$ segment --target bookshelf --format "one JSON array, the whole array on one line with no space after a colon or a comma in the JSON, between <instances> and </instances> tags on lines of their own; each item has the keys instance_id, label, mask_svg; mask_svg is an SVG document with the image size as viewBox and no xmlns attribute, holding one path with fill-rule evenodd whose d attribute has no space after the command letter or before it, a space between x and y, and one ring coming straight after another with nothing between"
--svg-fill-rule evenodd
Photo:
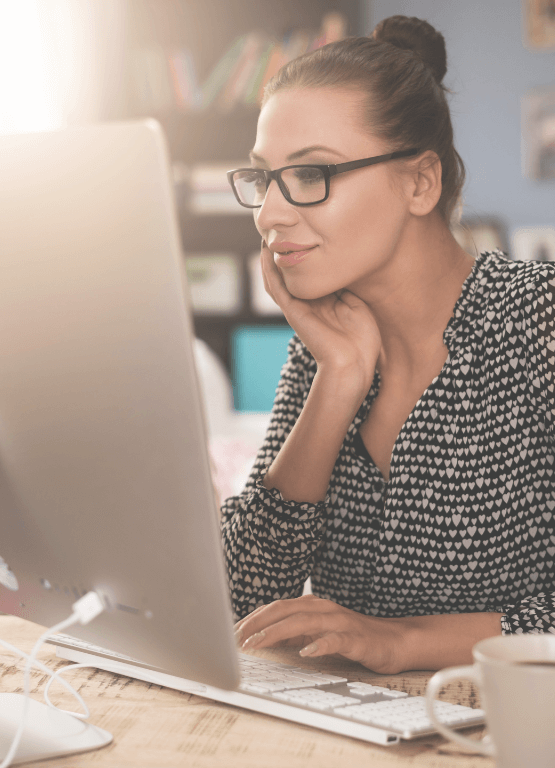
<instances>
[{"instance_id":1,"label":"bookshelf","mask_svg":"<svg viewBox=\"0 0 555 768\"><path fill-rule=\"evenodd\" d=\"M195 255L195 274L199 273L199 257L206 256L208 268L211 254L219 255L218 269L223 269L221 255L229 254L235 259L240 286L233 310L223 312L204 310L194 312L195 331L219 356L232 374L232 337L234 330L245 325L286 325L281 314L264 314L256 310L248 261L259 248L259 238L250 213L236 204L230 209L228 200L218 204L218 190L195 190L195 179L210 178L210 167L228 168L245 161L254 142L259 108L258 101L265 76L287 50L298 52L322 42L323 19L334 13L343 17L345 34L359 34L362 26L362 0L127 0L125 32L125 92L120 100L120 113L106 116L112 118L152 116L162 124L168 139L171 160L174 165L179 215L185 257Z\"/></svg>"}]
</instances>

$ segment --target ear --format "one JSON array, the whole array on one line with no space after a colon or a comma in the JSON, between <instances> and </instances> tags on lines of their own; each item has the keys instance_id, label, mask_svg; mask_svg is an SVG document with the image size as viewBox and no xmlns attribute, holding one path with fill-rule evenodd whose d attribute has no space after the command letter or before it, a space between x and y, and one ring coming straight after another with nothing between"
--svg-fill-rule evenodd
<instances>
[{"instance_id":1,"label":"ear","mask_svg":"<svg viewBox=\"0 0 555 768\"><path fill-rule=\"evenodd\" d=\"M442 166L438 155L429 149L415 160L410 172L411 178L409 209L412 214L418 216L425 216L434 209L440 198L442 190Z\"/></svg>"}]
</instances>

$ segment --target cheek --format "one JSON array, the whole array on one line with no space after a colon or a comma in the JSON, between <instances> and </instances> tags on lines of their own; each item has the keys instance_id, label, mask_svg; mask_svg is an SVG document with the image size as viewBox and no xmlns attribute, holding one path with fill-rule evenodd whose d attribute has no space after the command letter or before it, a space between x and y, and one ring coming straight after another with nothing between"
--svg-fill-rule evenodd
<instances>
[{"instance_id":1,"label":"cheek","mask_svg":"<svg viewBox=\"0 0 555 768\"><path fill-rule=\"evenodd\" d=\"M346 257L361 246L371 233L375 232L379 222L383 218L381 212L369 194L347 198L338 196L334 199L330 199L330 203L322 218L322 233L325 244L331 253L344 253Z\"/></svg>"},{"instance_id":2,"label":"cheek","mask_svg":"<svg viewBox=\"0 0 555 768\"><path fill-rule=\"evenodd\" d=\"M380 184L377 178L370 183L354 185L349 189L350 195L338 195L330 201L327 226L330 246L358 252L362 247L368 254L368 249L387 249L391 240L396 238L399 226L404 219L404 206L397 193L391 186L387 179L382 179Z\"/></svg>"}]
</instances>

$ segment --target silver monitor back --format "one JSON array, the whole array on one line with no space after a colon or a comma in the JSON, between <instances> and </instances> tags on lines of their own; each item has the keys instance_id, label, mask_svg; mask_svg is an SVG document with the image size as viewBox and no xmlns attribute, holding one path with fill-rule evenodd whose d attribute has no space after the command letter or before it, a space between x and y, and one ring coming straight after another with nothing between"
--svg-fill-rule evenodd
<instances>
[{"instance_id":1,"label":"silver monitor back","mask_svg":"<svg viewBox=\"0 0 555 768\"><path fill-rule=\"evenodd\" d=\"M88 625L70 630L77 636L160 667L174 674L229 689L238 682L237 656L207 449L201 399L192 352L193 329L182 281L181 250L163 130L154 120L81 127L50 133L0 136L0 554L17 580L17 591L0 586L0 610L49 626L69 615L72 603L87 591L96 589L110 609Z\"/></svg>"}]
</instances>

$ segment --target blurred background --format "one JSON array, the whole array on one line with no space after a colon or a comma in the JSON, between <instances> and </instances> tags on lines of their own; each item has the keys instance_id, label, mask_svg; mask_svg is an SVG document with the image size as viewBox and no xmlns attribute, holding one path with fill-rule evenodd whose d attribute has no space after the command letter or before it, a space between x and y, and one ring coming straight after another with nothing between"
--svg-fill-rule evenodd
<instances>
[{"instance_id":1,"label":"blurred background","mask_svg":"<svg viewBox=\"0 0 555 768\"><path fill-rule=\"evenodd\" d=\"M167 135L197 338L197 356L205 390L216 473L222 497L239 490L264 432L291 331L263 289L258 264L259 240L249 212L234 202L224 172L243 165L254 142L259 100L265 83L284 62L303 52L348 35L368 34L381 19L396 13L425 18L445 35L449 60L445 83L452 93L450 99L457 148L466 163L468 179L465 187L461 222L454 227L456 237L470 253L500 247L513 258L555 260L555 0L344 0L0 0L0 132L44 131L93 122L156 117Z\"/></svg>"}]
</instances>

